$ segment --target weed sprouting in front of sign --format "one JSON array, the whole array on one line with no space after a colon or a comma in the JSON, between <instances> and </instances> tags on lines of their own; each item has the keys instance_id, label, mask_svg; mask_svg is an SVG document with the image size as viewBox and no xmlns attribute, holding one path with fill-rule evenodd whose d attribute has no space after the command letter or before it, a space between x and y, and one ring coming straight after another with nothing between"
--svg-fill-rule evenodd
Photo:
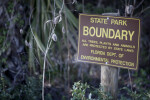
<instances>
[{"instance_id":1,"label":"weed sprouting in front of sign","mask_svg":"<svg viewBox=\"0 0 150 100\"><path fill-rule=\"evenodd\" d=\"M95 88L91 86L86 83L81 83L79 80L78 82L74 82L74 85L72 87L72 96L71 100L113 100L113 97L109 94L111 93L108 93L104 92L103 88L100 84L99 88ZM121 88L118 92L119 96L118 94L118 100L139 100L137 99L144 100L149 100L150 98L150 91L144 90L141 88L138 90L134 90L133 92L130 88L126 87ZM121 93L124 91L126 93Z\"/></svg>"},{"instance_id":2,"label":"weed sprouting in front of sign","mask_svg":"<svg viewBox=\"0 0 150 100\"><path fill-rule=\"evenodd\" d=\"M84 84L79 81L80 82L75 82L73 86L72 92L72 96L74 96L70 99L73 100L86 100L85 93L86 93L86 89L90 88L89 87L89 85L87 85L87 83ZM91 96L90 95L90 97L91 97Z\"/></svg>"},{"instance_id":3,"label":"weed sprouting in front of sign","mask_svg":"<svg viewBox=\"0 0 150 100\"><path fill-rule=\"evenodd\" d=\"M54 18L45 22L44 25L44 32L46 32L46 27L48 23L50 25L48 37L46 44L47 42L46 47L46 48L43 47L40 42L38 38L35 33L34 31L33 33L33 30L31 26L31 23L30 26L31 32L35 41L36 41L38 47L44 55L44 57L43 61L44 59L43 63L44 61L43 66L43 73L42 88L42 100L44 100L44 92L45 78L45 74L46 62L48 58L47 59L47 55L52 43L52 41L55 41L56 43L57 39L57 35L55 33L55 29L57 24L62 21L62 14L61 16L64 5L64 0L63 0L62 5L62 7L61 7L59 12L57 16L55 14L56 13L55 10L56 9L55 6L55 1L54 4L54 10L53 14L54 14ZM30 18L31 20L31 16L30 14Z\"/></svg>"},{"instance_id":4,"label":"weed sprouting in front of sign","mask_svg":"<svg viewBox=\"0 0 150 100\"><path fill-rule=\"evenodd\" d=\"M80 82L75 82L72 88L72 99L70 100L111 100L112 98L112 97L109 93L105 93L102 86L101 86L98 88L91 87L86 83L82 83L79 81ZM89 89L90 91L88 94Z\"/></svg>"}]
</instances>

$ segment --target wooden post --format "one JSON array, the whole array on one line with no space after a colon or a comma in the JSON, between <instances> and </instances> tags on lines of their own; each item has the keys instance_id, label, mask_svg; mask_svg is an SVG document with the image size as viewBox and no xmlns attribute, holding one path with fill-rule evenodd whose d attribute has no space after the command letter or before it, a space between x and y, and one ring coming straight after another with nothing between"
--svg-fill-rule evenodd
<instances>
[{"instance_id":1,"label":"wooden post","mask_svg":"<svg viewBox=\"0 0 150 100\"><path fill-rule=\"evenodd\" d=\"M106 65L102 65L101 68L101 86L103 87L104 91L105 92L110 93L113 97L114 100L117 100L117 96L118 86L118 68L112 67L107 66L107 63ZM118 13L104 13L101 15L112 16L119 16L120 15L118 10Z\"/></svg>"},{"instance_id":2,"label":"wooden post","mask_svg":"<svg viewBox=\"0 0 150 100\"><path fill-rule=\"evenodd\" d=\"M118 68L111 67L105 66L101 66L101 85L103 88L105 92L110 93L113 97L114 100L118 99L117 98L118 83Z\"/></svg>"}]
</instances>

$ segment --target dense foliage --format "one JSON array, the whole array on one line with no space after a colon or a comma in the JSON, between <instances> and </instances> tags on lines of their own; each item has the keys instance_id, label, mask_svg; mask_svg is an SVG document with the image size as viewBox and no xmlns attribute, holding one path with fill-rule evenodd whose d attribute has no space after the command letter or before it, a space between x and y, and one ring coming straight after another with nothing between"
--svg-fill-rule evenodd
<instances>
[{"instance_id":1,"label":"dense foliage","mask_svg":"<svg viewBox=\"0 0 150 100\"><path fill-rule=\"evenodd\" d=\"M142 22L142 28L140 46L140 51L139 70L136 72L130 70L131 78L129 77L128 70L122 69L120 70L118 99L123 100L149 100L150 98L150 40L149 42L150 36L150 19L150 0L118 0L63 0L1 0L0 3L0 100L42 100L42 93L44 93L45 100L66 100L70 99L74 100L78 99L85 100L90 100L101 99L108 100L113 98L109 93L105 93L100 85L100 65L96 65L92 64L76 62L78 34L78 14L81 13L100 14L108 12L118 12L118 8L121 16L135 17L139 17ZM134 5L134 11L132 15L126 15L125 7L129 5Z\"/></svg>"}]
</instances>

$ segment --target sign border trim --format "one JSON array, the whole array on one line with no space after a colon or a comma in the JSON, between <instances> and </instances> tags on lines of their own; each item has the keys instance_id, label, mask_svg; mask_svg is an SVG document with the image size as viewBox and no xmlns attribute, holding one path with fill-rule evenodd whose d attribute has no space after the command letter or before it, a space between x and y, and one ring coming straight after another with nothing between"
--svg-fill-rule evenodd
<instances>
[{"instance_id":1,"label":"sign border trim","mask_svg":"<svg viewBox=\"0 0 150 100\"><path fill-rule=\"evenodd\" d=\"M139 55L139 51L140 39L140 27L141 29L140 23L140 19L138 18L130 18L124 17L112 16L108 16L98 15L90 14L92 15L80 13L79 16L79 32L78 36L79 34L78 39L78 48L77 57L77 61L84 62L93 63L98 64L107 65L115 67L124 68L128 69L137 70L138 68ZM136 67L134 68L127 67L115 65L102 63L88 61L80 60L78 59L79 55L79 50L80 36L80 17L81 15L90 16L95 16L106 17L119 18L128 19L139 20L139 27L138 40L138 45L137 56L137 60Z\"/></svg>"}]
</instances>

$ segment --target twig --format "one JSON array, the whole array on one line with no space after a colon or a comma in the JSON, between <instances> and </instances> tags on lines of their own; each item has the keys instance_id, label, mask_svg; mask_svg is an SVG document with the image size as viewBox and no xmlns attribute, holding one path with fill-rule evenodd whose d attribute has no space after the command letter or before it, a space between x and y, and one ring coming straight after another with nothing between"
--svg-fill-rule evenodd
<instances>
[{"instance_id":1,"label":"twig","mask_svg":"<svg viewBox=\"0 0 150 100\"><path fill-rule=\"evenodd\" d=\"M136 0L134 0L133 5L134 7L136 3Z\"/></svg>"},{"instance_id":2,"label":"twig","mask_svg":"<svg viewBox=\"0 0 150 100\"><path fill-rule=\"evenodd\" d=\"M146 10L150 9L150 6L149 6L144 9L139 13L134 16L140 15L146 11Z\"/></svg>"},{"instance_id":3,"label":"twig","mask_svg":"<svg viewBox=\"0 0 150 100\"><path fill-rule=\"evenodd\" d=\"M69 76L70 72L70 68L69 64L70 58L68 57L70 57L69 44L69 38L68 33L69 35L68 30L68 25L66 15L66 11L65 14L65 22L66 26L67 38L67 46L68 54L67 67L67 75L68 81L67 79L68 90L70 87L70 83L69 85L70 78L70 74Z\"/></svg>"},{"instance_id":4,"label":"twig","mask_svg":"<svg viewBox=\"0 0 150 100\"><path fill-rule=\"evenodd\" d=\"M49 36L47 44L46 50L44 54L44 59L43 70L43 74L42 87L42 100L44 100L44 85L45 81L44 83L45 76L45 72L46 62L46 58L47 54L52 42L51 36L52 36L53 33L54 35L54 29L56 28L53 28L53 30L51 34ZM50 42L49 43L49 41L50 41Z\"/></svg>"},{"instance_id":5,"label":"twig","mask_svg":"<svg viewBox=\"0 0 150 100\"><path fill-rule=\"evenodd\" d=\"M127 4L127 0L125 0L125 18L127 15L126 8Z\"/></svg>"},{"instance_id":6,"label":"twig","mask_svg":"<svg viewBox=\"0 0 150 100\"><path fill-rule=\"evenodd\" d=\"M143 0L134 8L136 9L145 1Z\"/></svg>"},{"instance_id":7,"label":"twig","mask_svg":"<svg viewBox=\"0 0 150 100\"><path fill-rule=\"evenodd\" d=\"M42 87L42 100L44 100L44 82L45 74L45 70L46 58L48 50L47 48L44 56L44 61L43 70L43 74Z\"/></svg>"},{"instance_id":8,"label":"twig","mask_svg":"<svg viewBox=\"0 0 150 100\"><path fill-rule=\"evenodd\" d=\"M130 0L128 2L128 6L130 4Z\"/></svg>"},{"instance_id":9,"label":"twig","mask_svg":"<svg viewBox=\"0 0 150 100\"><path fill-rule=\"evenodd\" d=\"M131 90L133 93L132 81L129 69L128 68L128 72L130 81Z\"/></svg>"},{"instance_id":10,"label":"twig","mask_svg":"<svg viewBox=\"0 0 150 100\"><path fill-rule=\"evenodd\" d=\"M54 29L55 31L56 24L54 24L54 26L52 24L52 28L50 30L52 29L52 31L49 35L47 44L45 53L44 54L44 61L43 70L43 74L42 87L42 100L44 100L44 83L45 75L46 61L46 57L51 45L52 41L52 36L54 33ZM64 4L64 0L63 1L62 7L59 13L59 16L61 16L61 14ZM45 24L44 22L44 29L45 29L45 25L49 22L53 22L54 23L54 21L49 20L48 22L47 20ZM54 20L55 18L55 0L54 1ZM44 31L45 31L46 30L44 30Z\"/></svg>"},{"instance_id":11,"label":"twig","mask_svg":"<svg viewBox=\"0 0 150 100\"><path fill-rule=\"evenodd\" d=\"M9 22L11 19L9 15L5 6L3 8L5 9L3 10L7 13L5 13L8 20Z\"/></svg>"},{"instance_id":12,"label":"twig","mask_svg":"<svg viewBox=\"0 0 150 100\"><path fill-rule=\"evenodd\" d=\"M54 15L54 19L55 17L55 8L56 10L55 4L55 0L54 1L54 13L53 11Z\"/></svg>"}]
</instances>

